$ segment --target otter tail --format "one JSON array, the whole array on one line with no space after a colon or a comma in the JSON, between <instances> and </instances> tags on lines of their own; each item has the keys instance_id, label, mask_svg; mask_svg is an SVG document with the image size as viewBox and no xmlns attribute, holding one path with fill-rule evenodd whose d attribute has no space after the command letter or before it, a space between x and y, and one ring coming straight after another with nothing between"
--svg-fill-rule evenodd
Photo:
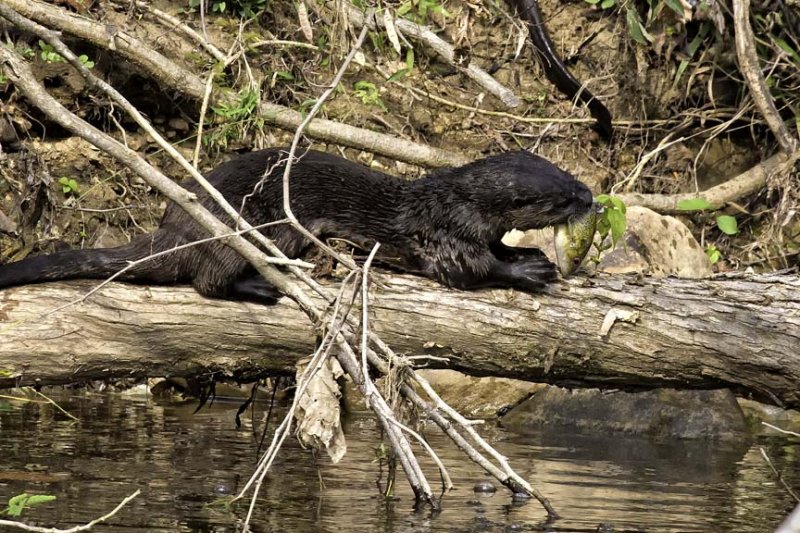
<instances>
[{"instance_id":1,"label":"otter tail","mask_svg":"<svg viewBox=\"0 0 800 533\"><path fill-rule=\"evenodd\" d=\"M0 288L33 283L81 278L90 279L105 279L128 267L131 262L147 256L164 248L155 245L161 240L155 238L156 234L139 237L127 245L115 248L71 250L60 251L52 254L28 258L12 263L0 266ZM160 258L134 265L117 278L121 280L158 283L178 282L178 272Z\"/></svg>"}]
</instances>

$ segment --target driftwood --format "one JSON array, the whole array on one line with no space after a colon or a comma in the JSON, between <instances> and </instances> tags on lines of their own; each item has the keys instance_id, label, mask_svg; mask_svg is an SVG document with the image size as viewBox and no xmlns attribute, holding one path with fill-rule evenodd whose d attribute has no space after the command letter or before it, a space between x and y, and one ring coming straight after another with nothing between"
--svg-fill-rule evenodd
<instances>
[{"instance_id":1,"label":"driftwood","mask_svg":"<svg viewBox=\"0 0 800 533\"><path fill-rule=\"evenodd\" d=\"M730 387L740 394L786 407L800 408L800 279L796 276L756 276L709 280L649 279L621 276L571 280L550 286L545 294L533 296L509 290L466 292L445 289L429 281L412 277L383 275L372 292L371 327L399 353L436 356L416 361L434 367L448 366L475 375L493 375L578 386L711 388ZM0 386L64 383L94 379L167 375L191 375L217 371L249 379L265 372L292 372L297 359L314 351L315 335L307 317L286 297L272 309L245 303L203 299L190 288L148 287L111 283L87 301L50 314L42 314L79 297L93 285L87 281L18 287L0 292ZM622 317L611 324L610 312ZM611 329L602 334L604 321Z\"/></svg>"}]
</instances>

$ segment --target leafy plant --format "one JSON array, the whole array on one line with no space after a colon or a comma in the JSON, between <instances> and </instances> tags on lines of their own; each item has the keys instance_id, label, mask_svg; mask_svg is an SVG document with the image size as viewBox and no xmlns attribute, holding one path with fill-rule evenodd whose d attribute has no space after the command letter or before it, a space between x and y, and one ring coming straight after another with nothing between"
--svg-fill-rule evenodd
<instances>
[{"instance_id":1,"label":"leafy plant","mask_svg":"<svg viewBox=\"0 0 800 533\"><path fill-rule=\"evenodd\" d=\"M712 265L717 263L722 259L722 255L719 249L715 245L711 244L705 248L705 252L709 260Z\"/></svg>"},{"instance_id":2,"label":"leafy plant","mask_svg":"<svg viewBox=\"0 0 800 533\"><path fill-rule=\"evenodd\" d=\"M95 65L95 63L89 59L87 55L85 54L81 54L83 55L78 56L78 60L88 69L92 69Z\"/></svg>"},{"instance_id":3,"label":"leafy plant","mask_svg":"<svg viewBox=\"0 0 800 533\"><path fill-rule=\"evenodd\" d=\"M603 207L597 223L597 229L602 241L610 234L611 238L611 246L615 247L617 243L624 233L627 226L626 207L623 201L618 197L604 194L596 197L594 201Z\"/></svg>"},{"instance_id":4,"label":"leafy plant","mask_svg":"<svg viewBox=\"0 0 800 533\"><path fill-rule=\"evenodd\" d=\"M49 495L38 495L23 493L9 499L7 508L1 511L0 514L5 514L14 517L18 517L22 515L24 509L50 502L55 500L57 496Z\"/></svg>"},{"instance_id":5,"label":"leafy plant","mask_svg":"<svg viewBox=\"0 0 800 533\"><path fill-rule=\"evenodd\" d=\"M267 4L267 0L216 0L209 2L206 0L189 0L189 8L193 11L199 11L201 1L205 3L208 12L223 14L228 13L233 13L243 18L249 19L255 17L259 11L265 8Z\"/></svg>"},{"instance_id":6,"label":"leafy plant","mask_svg":"<svg viewBox=\"0 0 800 533\"><path fill-rule=\"evenodd\" d=\"M238 98L232 102L224 102L211 109L219 116L228 120L241 120L250 116L256 110L260 98L258 92L251 90L245 90L240 93Z\"/></svg>"},{"instance_id":7,"label":"leafy plant","mask_svg":"<svg viewBox=\"0 0 800 533\"><path fill-rule=\"evenodd\" d=\"M438 0L404 0L397 10L397 14L419 23L423 23L427 22L429 13L433 13L438 14L444 17L450 17L451 15Z\"/></svg>"},{"instance_id":8,"label":"leafy plant","mask_svg":"<svg viewBox=\"0 0 800 533\"><path fill-rule=\"evenodd\" d=\"M263 127L263 118L257 112L260 96L259 92L252 90L243 90L234 101L224 102L211 108L223 123L204 137L204 144L211 146L219 146L226 149L230 140L242 138L251 127L259 128Z\"/></svg>"},{"instance_id":9,"label":"leafy plant","mask_svg":"<svg viewBox=\"0 0 800 533\"><path fill-rule=\"evenodd\" d=\"M414 63L414 54L413 49L408 49L406 53L406 63L405 67L397 71L391 75L388 79L388 81L400 81L413 71Z\"/></svg>"},{"instance_id":10,"label":"leafy plant","mask_svg":"<svg viewBox=\"0 0 800 533\"><path fill-rule=\"evenodd\" d=\"M379 92L375 84L363 80L357 82L354 84L355 94L365 105L373 105L379 107L384 111L388 111L380 98Z\"/></svg>"},{"instance_id":11,"label":"leafy plant","mask_svg":"<svg viewBox=\"0 0 800 533\"><path fill-rule=\"evenodd\" d=\"M65 62L64 58L57 53L55 51L51 45L47 43L42 40L38 40L38 44L41 50L41 59L49 63L56 63Z\"/></svg>"},{"instance_id":12,"label":"leafy plant","mask_svg":"<svg viewBox=\"0 0 800 533\"><path fill-rule=\"evenodd\" d=\"M609 249L614 249L627 228L626 207L623 201L617 197L603 194L595 197L595 203L600 205L602 209L598 214L597 225L597 232L600 238L593 241L594 253L593 252L588 260L598 265L601 253Z\"/></svg>"},{"instance_id":13,"label":"leafy plant","mask_svg":"<svg viewBox=\"0 0 800 533\"><path fill-rule=\"evenodd\" d=\"M75 179L64 177L60 177L58 182L62 187L63 193L68 196L71 195L77 195L79 192L79 185Z\"/></svg>"},{"instance_id":14,"label":"leafy plant","mask_svg":"<svg viewBox=\"0 0 800 533\"><path fill-rule=\"evenodd\" d=\"M677 208L680 211L684 211L688 212L697 211L707 211L712 209L712 205L705 198L700 197L678 201ZM728 235L734 235L738 233L738 225L735 217L722 214L715 217L717 227L724 233Z\"/></svg>"}]
</instances>

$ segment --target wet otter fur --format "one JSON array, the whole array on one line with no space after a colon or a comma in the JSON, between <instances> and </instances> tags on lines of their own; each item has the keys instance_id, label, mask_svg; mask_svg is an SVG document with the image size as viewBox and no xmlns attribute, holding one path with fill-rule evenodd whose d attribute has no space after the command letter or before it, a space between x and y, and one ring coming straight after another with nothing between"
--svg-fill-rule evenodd
<instances>
[{"instance_id":1,"label":"wet otter fur","mask_svg":"<svg viewBox=\"0 0 800 533\"><path fill-rule=\"evenodd\" d=\"M500 240L512 228L526 230L563 223L571 216L585 213L593 203L588 187L544 159L522 150L484 158L461 167L438 169L415 181L406 181L326 153L307 151L293 165L290 191L293 211L301 223L317 236L343 238L368 251L376 241L381 243L379 257L385 262L456 288L507 287L536 292L556 276L554 266L539 250L507 248ZM175 204L168 205L158 229L118 248L71 250L26 259L0 267L0 287L77 278L104 279L117 272L134 260L209 236L206 231ZM119 279L141 283L162 284L191 283L200 294L210 297L273 303L278 295L235 251L216 240L190 247L144 262L124 273ZM214 169L207 178L254 226L282 219L282 177L286 151L269 149L240 155ZM286 224L262 229L290 257L298 257L309 242ZM223 221L233 223L196 183L188 188L197 193L201 202ZM270 176L259 185L267 168Z\"/></svg>"}]
</instances>

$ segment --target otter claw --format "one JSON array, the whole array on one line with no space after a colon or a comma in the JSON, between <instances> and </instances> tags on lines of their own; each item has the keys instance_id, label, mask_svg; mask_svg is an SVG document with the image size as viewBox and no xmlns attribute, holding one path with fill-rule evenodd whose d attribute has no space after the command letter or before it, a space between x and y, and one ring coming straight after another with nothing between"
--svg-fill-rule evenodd
<instances>
[{"instance_id":1,"label":"otter claw","mask_svg":"<svg viewBox=\"0 0 800 533\"><path fill-rule=\"evenodd\" d=\"M522 290L531 291L540 291L546 286L547 282L554 280L557 276L556 267L553 263L543 257L531 257L525 260L515 262L510 265L510 275L513 286Z\"/></svg>"}]
</instances>

